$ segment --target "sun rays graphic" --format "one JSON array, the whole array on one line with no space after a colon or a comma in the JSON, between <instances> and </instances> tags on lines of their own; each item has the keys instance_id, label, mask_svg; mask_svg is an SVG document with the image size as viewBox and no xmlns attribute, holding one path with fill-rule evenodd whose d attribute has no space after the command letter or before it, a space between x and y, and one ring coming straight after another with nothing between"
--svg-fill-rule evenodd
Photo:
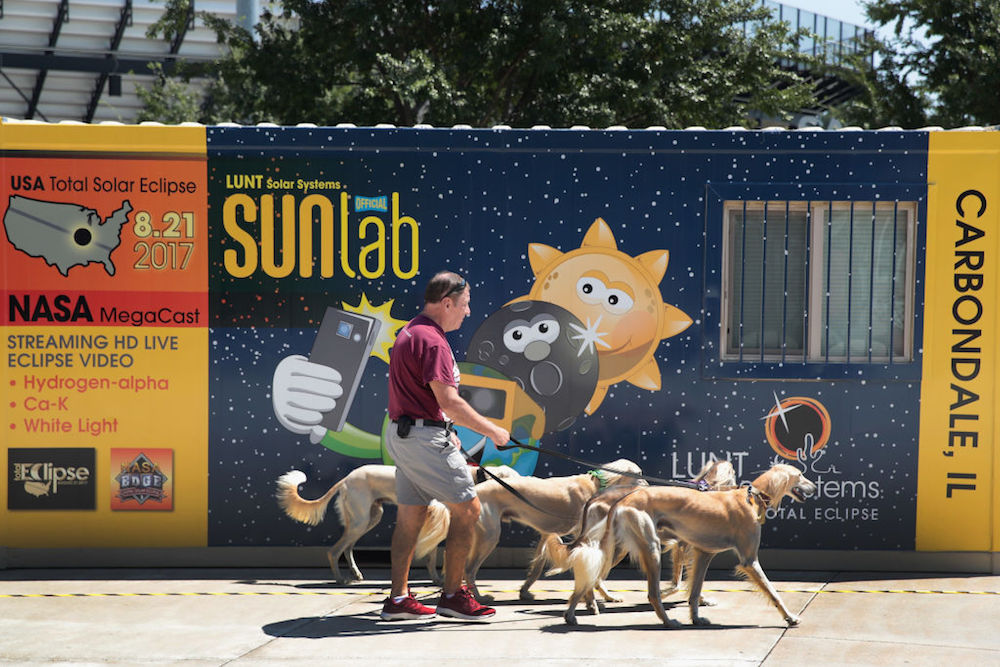
<instances>
[{"instance_id":1,"label":"sun rays graphic","mask_svg":"<svg viewBox=\"0 0 1000 667\"><path fill-rule=\"evenodd\" d=\"M378 320L381 324L377 338L372 349L371 355L379 358L389 364L389 350L393 345L399 331L408 321L395 319L391 315L391 308L395 299L391 299L377 307L370 303L366 294L362 293L360 303L356 306L342 302L344 310L371 317Z\"/></svg>"},{"instance_id":2,"label":"sun rays graphic","mask_svg":"<svg viewBox=\"0 0 1000 667\"><path fill-rule=\"evenodd\" d=\"M653 391L661 389L661 373L655 355L660 341L681 333L694 322L692 318L677 307L664 302L659 286L667 271L669 254L667 250L653 250L633 256L619 250L612 230L603 219L597 218L587 231L579 248L565 252L541 243L529 243L529 261L535 280L529 293L512 301L535 300L553 303L571 312L585 327L571 324L572 340L579 342L581 349L596 350L599 360L600 377L594 395L584 411L593 415L612 385L622 381Z\"/></svg>"}]
</instances>

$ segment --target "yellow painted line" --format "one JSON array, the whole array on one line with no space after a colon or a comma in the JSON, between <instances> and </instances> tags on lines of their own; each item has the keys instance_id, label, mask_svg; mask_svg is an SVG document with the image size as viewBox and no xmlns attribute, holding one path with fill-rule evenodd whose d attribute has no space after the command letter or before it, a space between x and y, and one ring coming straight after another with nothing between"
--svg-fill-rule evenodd
<instances>
[{"instance_id":1,"label":"yellow painted line","mask_svg":"<svg viewBox=\"0 0 1000 667\"><path fill-rule=\"evenodd\" d=\"M128 597L133 596L156 597L179 596L267 596L290 595L304 596L309 595L319 596L334 595L385 595L385 592L360 592L284 591L203 591L201 592L147 592L91 593L36 593L14 594L0 594L0 598L53 598L76 597Z\"/></svg>"},{"instance_id":2,"label":"yellow painted line","mask_svg":"<svg viewBox=\"0 0 1000 667\"><path fill-rule=\"evenodd\" d=\"M1000 591L971 591L949 590L901 589L785 589L778 588L778 593L832 593L847 594L851 593L878 594L946 594L977 595L1000 595ZM705 587L702 592L719 593L760 593L756 588L748 588L734 589ZM646 587L639 588L608 588L608 592L619 593L625 593L629 592L646 593ZM487 587L480 587L484 591L495 593L519 593L520 589L495 589ZM532 589L533 592L562 593L571 594L573 589ZM686 592L683 588L674 593Z\"/></svg>"},{"instance_id":3,"label":"yellow painted line","mask_svg":"<svg viewBox=\"0 0 1000 667\"><path fill-rule=\"evenodd\" d=\"M954 594L965 595L1000 595L1000 591L971 591L949 590L907 589L794 589L780 589L775 589L780 593L797 593L820 594L824 593L847 594L929 594L950 595ZM703 588L703 592L746 593L759 593L756 588L746 589ZM608 589L612 592L623 592L632 591L645 592L645 588L641 589Z\"/></svg>"},{"instance_id":4,"label":"yellow painted line","mask_svg":"<svg viewBox=\"0 0 1000 667\"><path fill-rule=\"evenodd\" d=\"M128 597L215 596L219 597L234 596L383 596L387 594L385 590L371 591L352 590L334 591L296 591L210 591L188 592L117 592L65 593L36 593L0 594L0 598L79 598L102 597ZM839 594L907 594L930 595L1000 595L1000 591L978 591L915 589L790 589L778 589L778 593ZM716 593L757 593L757 589L704 588L703 592ZM513 594L519 593L520 589L501 589L482 587L483 592ZM550 593L571 594L573 589L535 589L535 593ZM609 589L610 592L621 593L631 592L644 593L646 589L642 588L619 588ZM424 595L436 593L438 589L428 591L415 590L415 594Z\"/></svg>"}]
</instances>

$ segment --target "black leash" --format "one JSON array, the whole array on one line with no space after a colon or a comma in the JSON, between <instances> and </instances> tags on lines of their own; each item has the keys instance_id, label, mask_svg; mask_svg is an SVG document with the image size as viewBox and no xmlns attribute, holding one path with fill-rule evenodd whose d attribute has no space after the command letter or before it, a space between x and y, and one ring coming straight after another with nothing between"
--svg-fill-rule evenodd
<instances>
[{"instance_id":1,"label":"black leash","mask_svg":"<svg viewBox=\"0 0 1000 667\"><path fill-rule=\"evenodd\" d=\"M606 467L599 464L572 456L559 451L525 444L511 436L511 441L514 445L495 446L498 450L503 451L514 448L515 446L564 459L584 466L624 476L656 483L662 485L680 487L703 491L707 491L710 487L704 480L697 482L691 482L660 478L645 475Z\"/></svg>"},{"instance_id":2,"label":"black leash","mask_svg":"<svg viewBox=\"0 0 1000 667\"><path fill-rule=\"evenodd\" d=\"M535 510L539 512L560 518L565 518L554 514L550 511L543 509L533 503L521 493L498 476L489 471L487 467L477 463L467 454L465 450L460 447L458 447L468 462L473 463L477 465L477 474L481 472L486 476L500 484L505 489L520 500Z\"/></svg>"},{"instance_id":3,"label":"black leash","mask_svg":"<svg viewBox=\"0 0 1000 667\"><path fill-rule=\"evenodd\" d=\"M682 487L706 492L710 487L704 480L697 482L690 482L674 480L669 480L611 468L582 459L554 450L524 444L511 436L511 441L514 445L496 446L500 452L518 447L550 455L570 461L596 470L600 470L636 479L654 482L664 485ZM477 473L482 473L499 484L506 490L530 507L541 513L564 518L538 506L532 502L520 492L498 476L489 471L488 467L477 464ZM463 448L459 448L466 460L471 463L476 463Z\"/></svg>"}]
</instances>

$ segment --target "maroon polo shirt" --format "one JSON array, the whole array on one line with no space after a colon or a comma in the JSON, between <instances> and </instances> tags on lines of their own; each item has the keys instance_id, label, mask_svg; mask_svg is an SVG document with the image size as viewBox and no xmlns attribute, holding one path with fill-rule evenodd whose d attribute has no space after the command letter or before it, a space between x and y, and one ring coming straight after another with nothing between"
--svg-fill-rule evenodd
<instances>
[{"instance_id":1,"label":"maroon polo shirt","mask_svg":"<svg viewBox=\"0 0 1000 667\"><path fill-rule=\"evenodd\" d=\"M458 388L460 375L453 353L442 329L430 318L421 314L409 322L398 334L391 351L389 369L389 397L388 410L390 419L395 420L404 415L417 419L445 420L446 416L438 404L430 386L432 380Z\"/></svg>"}]
</instances>

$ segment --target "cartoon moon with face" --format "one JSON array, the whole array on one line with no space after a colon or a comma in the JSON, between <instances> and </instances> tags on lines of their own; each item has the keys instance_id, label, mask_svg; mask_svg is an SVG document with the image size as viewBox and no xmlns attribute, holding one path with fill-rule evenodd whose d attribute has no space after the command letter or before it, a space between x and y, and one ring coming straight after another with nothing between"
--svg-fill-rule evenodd
<instances>
[{"instance_id":1,"label":"cartoon moon with face","mask_svg":"<svg viewBox=\"0 0 1000 667\"><path fill-rule=\"evenodd\" d=\"M500 372L518 384L545 412L545 433L568 428L583 410L595 391L599 376L597 351L581 339L578 332L583 329L582 322L567 310L555 304L536 301L519 301L508 304L488 317L477 329L468 346L467 361L489 367Z\"/></svg>"},{"instance_id":2,"label":"cartoon moon with face","mask_svg":"<svg viewBox=\"0 0 1000 667\"><path fill-rule=\"evenodd\" d=\"M584 326L570 325L578 343L597 351L599 374L596 388L585 409L586 414L594 414L613 384L622 381L650 390L660 390L661 376L654 354L661 340L679 334L692 324L692 319L678 308L664 302L658 287L666 272L669 254L667 250L654 250L633 257L618 250L617 243L609 226L599 217L587 231L580 248L565 253L544 244L529 244L529 260L535 279L530 293L513 301L536 300L558 305L571 312Z\"/></svg>"}]
</instances>

